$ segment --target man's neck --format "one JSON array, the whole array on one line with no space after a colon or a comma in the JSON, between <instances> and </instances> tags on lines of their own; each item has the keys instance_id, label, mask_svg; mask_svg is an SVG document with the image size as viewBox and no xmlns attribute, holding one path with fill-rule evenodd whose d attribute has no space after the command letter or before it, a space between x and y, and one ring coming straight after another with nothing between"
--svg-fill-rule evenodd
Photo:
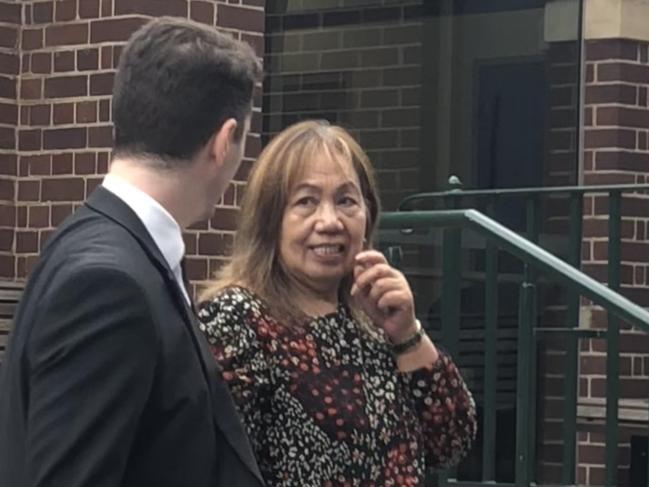
<instances>
[{"instance_id":1,"label":"man's neck","mask_svg":"<svg viewBox=\"0 0 649 487\"><path fill-rule=\"evenodd\" d=\"M146 163L124 158L122 159L114 159L111 163L109 174L116 176L152 197L166 209L183 230L195 222L196 218L192 209L197 207L192 200L192 193L181 190L188 187L185 174L181 171L162 170L148 166Z\"/></svg>"}]
</instances>

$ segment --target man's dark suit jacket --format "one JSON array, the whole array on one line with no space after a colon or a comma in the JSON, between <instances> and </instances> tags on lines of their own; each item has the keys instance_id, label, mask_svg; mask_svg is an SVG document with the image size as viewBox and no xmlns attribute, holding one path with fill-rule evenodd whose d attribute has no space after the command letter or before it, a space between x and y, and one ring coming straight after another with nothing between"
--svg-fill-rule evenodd
<instances>
[{"instance_id":1,"label":"man's dark suit jacket","mask_svg":"<svg viewBox=\"0 0 649 487\"><path fill-rule=\"evenodd\" d=\"M82 208L64 222L48 243L28 282L16 316L0 377L0 485L8 487L45 486L51 487L104 486L171 487L259 486L263 484L246 436L226 387L221 381L216 365L171 270L136 214L118 198L100 186Z\"/></svg>"}]
</instances>

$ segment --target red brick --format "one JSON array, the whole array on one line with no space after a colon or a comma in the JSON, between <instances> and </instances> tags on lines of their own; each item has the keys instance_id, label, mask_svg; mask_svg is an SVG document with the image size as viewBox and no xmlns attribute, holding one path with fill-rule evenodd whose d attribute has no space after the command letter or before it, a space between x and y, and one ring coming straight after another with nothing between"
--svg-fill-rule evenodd
<instances>
[{"instance_id":1,"label":"red brick","mask_svg":"<svg viewBox=\"0 0 649 487\"><path fill-rule=\"evenodd\" d=\"M13 247L14 237L15 233L13 229L0 229L0 251L11 251Z\"/></svg>"},{"instance_id":2,"label":"red brick","mask_svg":"<svg viewBox=\"0 0 649 487\"><path fill-rule=\"evenodd\" d=\"M51 114L50 105L34 105L29 107L29 125L33 126L44 125L49 125L51 120Z\"/></svg>"},{"instance_id":3,"label":"red brick","mask_svg":"<svg viewBox=\"0 0 649 487\"><path fill-rule=\"evenodd\" d=\"M32 231L17 231L16 234L16 245L17 253L34 253L38 252L38 232Z\"/></svg>"},{"instance_id":4,"label":"red brick","mask_svg":"<svg viewBox=\"0 0 649 487\"><path fill-rule=\"evenodd\" d=\"M113 140L112 133L112 125L104 126L90 127L88 130L88 147L112 147Z\"/></svg>"},{"instance_id":5,"label":"red brick","mask_svg":"<svg viewBox=\"0 0 649 487\"><path fill-rule=\"evenodd\" d=\"M73 210L72 205L68 204L56 204L51 206L51 226L54 227L58 226L66 217L72 214Z\"/></svg>"},{"instance_id":6,"label":"red brick","mask_svg":"<svg viewBox=\"0 0 649 487\"><path fill-rule=\"evenodd\" d=\"M27 208L28 207L20 205L22 206L17 207L17 227L21 228L25 228L27 226L27 222L28 214ZM34 181L30 182L34 184Z\"/></svg>"},{"instance_id":7,"label":"red brick","mask_svg":"<svg viewBox=\"0 0 649 487\"><path fill-rule=\"evenodd\" d=\"M99 102L99 121L106 122L106 121L110 121L111 117L110 110L110 100L108 99L104 99Z\"/></svg>"},{"instance_id":8,"label":"red brick","mask_svg":"<svg viewBox=\"0 0 649 487\"><path fill-rule=\"evenodd\" d=\"M49 206L42 206L33 206L29 207L28 215L28 226L34 228L45 228L49 227L50 217L50 211Z\"/></svg>"},{"instance_id":9,"label":"red brick","mask_svg":"<svg viewBox=\"0 0 649 487\"><path fill-rule=\"evenodd\" d=\"M184 0L166 0L163 2L155 0L114 0L114 5L115 15L140 14L148 15L156 17L166 15L172 16L187 17L187 2Z\"/></svg>"},{"instance_id":10,"label":"red brick","mask_svg":"<svg viewBox=\"0 0 649 487\"><path fill-rule=\"evenodd\" d=\"M55 5L55 17L56 21L61 21L74 20L77 15L77 0L56 0Z\"/></svg>"},{"instance_id":11,"label":"red brick","mask_svg":"<svg viewBox=\"0 0 649 487\"><path fill-rule=\"evenodd\" d=\"M265 15L263 10L252 9L225 5L222 3L217 4L217 26L255 32L264 32Z\"/></svg>"},{"instance_id":12,"label":"red brick","mask_svg":"<svg viewBox=\"0 0 649 487\"><path fill-rule=\"evenodd\" d=\"M44 179L42 183L42 201L80 201L84 199L84 180L80 178L59 178L55 179Z\"/></svg>"},{"instance_id":13,"label":"red brick","mask_svg":"<svg viewBox=\"0 0 649 487\"><path fill-rule=\"evenodd\" d=\"M18 108L15 104L4 103L0 102L0 123L12 125L17 125L18 119Z\"/></svg>"},{"instance_id":14,"label":"red brick","mask_svg":"<svg viewBox=\"0 0 649 487\"><path fill-rule=\"evenodd\" d=\"M51 164L50 156L46 154L38 154L40 155L27 156L21 157L21 163L26 163L28 168L28 175L49 175L51 172Z\"/></svg>"},{"instance_id":15,"label":"red brick","mask_svg":"<svg viewBox=\"0 0 649 487\"><path fill-rule=\"evenodd\" d=\"M34 100L42 98L42 79L23 79L21 83L21 99L28 100Z\"/></svg>"},{"instance_id":16,"label":"red brick","mask_svg":"<svg viewBox=\"0 0 649 487\"><path fill-rule=\"evenodd\" d=\"M94 21L91 23L90 42L95 43L115 41L126 41L134 31L147 21L143 18L123 18L121 19L111 19Z\"/></svg>"},{"instance_id":17,"label":"red brick","mask_svg":"<svg viewBox=\"0 0 649 487\"><path fill-rule=\"evenodd\" d=\"M621 151L598 151L596 155L596 168L600 170L621 170L641 172L645 172L647 167L649 167L649 154L629 151Z\"/></svg>"},{"instance_id":18,"label":"red brick","mask_svg":"<svg viewBox=\"0 0 649 487\"><path fill-rule=\"evenodd\" d=\"M94 70L98 69L99 50L95 48L96 49L82 49L77 51L77 68L79 71Z\"/></svg>"},{"instance_id":19,"label":"red brick","mask_svg":"<svg viewBox=\"0 0 649 487\"><path fill-rule=\"evenodd\" d=\"M76 105L76 123L91 123L97 121L97 101L85 101L83 102L78 102Z\"/></svg>"},{"instance_id":20,"label":"red brick","mask_svg":"<svg viewBox=\"0 0 649 487\"><path fill-rule=\"evenodd\" d=\"M40 198L40 181L22 180L24 181L18 181L18 201L38 201Z\"/></svg>"},{"instance_id":21,"label":"red brick","mask_svg":"<svg viewBox=\"0 0 649 487\"><path fill-rule=\"evenodd\" d=\"M101 46L101 69L108 69L112 68L113 64L112 57L112 46Z\"/></svg>"},{"instance_id":22,"label":"red brick","mask_svg":"<svg viewBox=\"0 0 649 487\"><path fill-rule=\"evenodd\" d=\"M112 0L101 0L101 16L104 17L108 17L112 16L113 7Z\"/></svg>"},{"instance_id":23,"label":"red brick","mask_svg":"<svg viewBox=\"0 0 649 487\"><path fill-rule=\"evenodd\" d=\"M23 53L20 57L20 68L21 72L26 73L30 72L31 70L31 55L28 53Z\"/></svg>"},{"instance_id":24,"label":"red brick","mask_svg":"<svg viewBox=\"0 0 649 487\"><path fill-rule=\"evenodd\" d=\"M14 256L0 256L0 276L11 279L15 278L15 262L16 260Z\"/></svg>"},{"instance_id":25,"label":"red brick","mask_svg":"<svg viewBox=\"0 0 649 487\"><path fill-rule=\"evenodd\" d=\"M614 81L622 81L634 83L645 83L648 78L649 80L649 66L643 65L624 63L619 63L614 62L610 63L602 63L598 65L597 72L597 78L599 82Z\"/></svg>"},{"instance_id":26,"label":"red brick","mask_svg":"<svg viewBox=\"0 0 649 487\"><path fill-rule=\"evenodd\" d=\"M92 178L87 178L85 181L85 193L86 195L90 195L98 186L100 186L103 180L103 177L96 177L94 178L90 177Z\"/></svg>"},{"instance_id":27,"label":"red brick","mask_svg":"<svg viewBox=\"0 0 649 487\"><path fill-rule=\"evenodd\" d=\"M615 60L628 60L635 61L638 56L638 42L622 39L606 39L604 40L590 40L586 42L586 59L589 61L598 61L610 59Z\"/></svg>"},{"instance_id":28,"label":"red brick","mask_svg":"<svg viewBox=\"0 0 649 487\"><path fill-rule=\"evenodd\" d=\"M19 70L19 58L17 54L11 53L0 52L0 69L2 74L13 75L18 74Z\"/></svg>"},{"instance_id":29,"label":"red brick","mask_svg":"<svg viewBox=\"0 0 649 487\"><path fill-rule=\"evenodd\" d=\"M22 32L22 37L21 50L29 50L38 49L43 46L43 29L31 29L25 28Z\"/></svg>"},{"instance_id":30,"label":"red brick","mask_svg":"<svg viewBox=\"0 0 649 487\"><path fill-rule=\"evenodd\" d=\"M214 25L214 4L210 2L204 1L197 1L193 0L190 4L190 18L195 21L205 23L210 25Z\"/></svg>"},{"instance_id":31,"label":"red brick","mask_svg":"<svg viewBox=\"0 0 649 487\"><path fill-rule=\"evenodd\" d=\"M17 27L10 27L0 26L0 47L9 48L13 49L17 47L18 43L18 32L19 32Z\"/></svg>"},{"instance_id":32,"label":"red brick","mask_svg":"<svg viewBox=\"0 0 649 487\"><path fill-rule=\"evenodd\" d=\"M75 97L86 96L88 93L88 81L86 76L65 76L61 77L58 77L46 79L45 84L45 96L48 98L54 98Z\"/></svg>"},{"instance_id":33,"label":"red brick","mask_svg":"<svg viewBox=\"0 0 649 487\"><path fill-rule=\"evenodd\" d=\"M637 89L635 86L623 84L607 84L605 85L590 85L586 87L585 102L588 104L611 103L636 105L636 99Z\"/></svg>"},{"instance_id":34,"label":"red brick","mask_svg":"<svg viewBox=\"0 0 649 487\"><path fill-rule=\"evenodd\" d=\"M31 61L31 70L33 73L44 74L48 74L52 72L52 58L51 53L47 52L45 53L36 53L32 54Z\"/></svg>"},{"instance_id":35,"label":"red brick","mask_svg":"<svg viewBox=\"0 0 649 487\"><path fill-rule=\"evenodd\" d=\"M79 3L79 17L84 19L91 18L98 18L100 14L100 4L99 0L81 0Z\"/></svg>"},{"instance_id":36,"label":"red brick","mask_svg":"<svg viewBox=\"0 0 649 487\"><path fill-rule=\"evenodd\" d=\"M643 109L638 109L623 107L597 107L597 125L607 125L637 128L644 128L649 127L649 110Z\"/></svg>"},{"instance_id":37,"label":"red brick","mask_svg":"<svg viewBox=\"0 0 649 487\"><path fill-rule=\"evenodd\" d=\"M14 228L16 220L15 215L16 211L14 205L0 205L0 226Z\"/></svg>"},{"instance_id":38,"label":"red brick","mask_svg":"<svg viewBox=\"0 0 649 487\"><path fill-rule=\"evenodd\" d=\"M99 174L103 174L107 173L108 169L109 153L103 152L101 152L97 154L97 173Z\"/></svg>"},{"instance_id":39,"label":"red brick","mask_svg":"<svg viewBox=\"0 0 649 487\"><path fill-rule=\"evenodd\" d=\"M187 278L190 280L203 280L207 279L208 275L208 260L199 258L186 258L186 264Z\"/></svg>"},{"instance_id":40,"label":"red brick","mask_svg":"<svg viewBox=\"0 0 649 487\"><path fill-rule=\"evenodd\" d=\"M75 159L74 164L75 170L75 174L79 175L83 175L94 174L96 170L96 153L93 152L89 153L79 153L75 154Z\"/></svg>"},{"instance_id":41,"label":"red brick","mask_svg":"<svg viewBox=\"0 0 649 487\"><path fill-rule=\"evenodd\" d=\"M75 71L75 54L71 51L58 51L54 53L54 67L56 72Z\"/></svg>"},{"instance_id":42,"label":"red brick","mask_svg":"<svg viewBox=\"0 0 649 487\"><path fill-rule=\"evenodd\" d=\"M78 24L69 24L48 26L45 32L46 46L55 46L85 44L88 40L88 26L85 22Z\"/></svg>"},{"instance_id":43,"label":"red brick","mask_svg":"<svg viewBox=\"0 0 649 487\"><path fill-rule=\"evenodd\" d=\"M114 73L112 72L107 73L95 74L90 76L90 94L94 96L99 95L108 95L112 94L113 85L114 79Z\"/></svg>"},{"instance_id":44,"label":"red brick","mask_svg":"<svg viewBox=\"0 0 649 487\"><path fill-rule=\"evenodd\" d=\"M4 154L0 154L0 174L4 175L13 176L17 176L17 155L14 153L6 153Z\"/></svg>"},{"instance_id":45,"label":"red brick","mask_svg":"<svg viewBox=\"0 0 649 487\"><path fill-rule=\"evenodd\" d=\"M16 24L19 25L22 23L21 12L21 4L0 3L0 18L3 22Z\"/></svg>"},{"instance_id":46,"label":"red brick","mask_svg":"<svg viewBox=\"0 0 649 487\"><path fill-rule=\"evenodd\" d=\"M0 200L13 201L15 197L15 181L8 179L0 179Z\"/></svg>"},{"instance_id":47,"label":"red brick","mask_svg":"<svg viewBox=\"0 0 649 487\"><path fill-rule=\"evenodd\" d=\"M0 76L0 98L7 98L15 101L16 95L16 83L15 79L6 77Z\"/></svg>"},{"instance_id":48,"label":"red brick","mask_svg":"<svg viewBox=\"0 0 649 487\"><path fill-rule=\"evenodd\" d=\"M65 149L82 148L86 146L87 133L85 128L78 128L74 128L52 129L43 131L43 148L47 150L56 149Z\"/></svg>"},{"instance_id":49,"label":"red brick","mask_svg":"<svg viewBox=\"0 0 649 487\"><path fill-rule=\"evenodd\" d=\"M74 103L61 103L53 106L53 120L55 125L68 124L74 123Z\"/></svg>"},{"instance_id":50,"label":"red brick","mask_svg":"<svg viewBox=\"0 0 649 487\"><path fill-rule=\"evenodd\" d=\"M227 230L231 231L236 230L238 217L239 213L238 210L223 208L217 208L214 215L210 221L211 228L217 230Z\"/></svg>"},{"instance_id":51,"label":"red brick","mask_svg":"<svg viewBox=\"0 0 649 487\"><path fill-rule=\"evenodd\" d=\"M71 174L73 170L72 158L72 154L68 153L61 153L59 154L54 154L52 157L52 174L55 175L67 174Z\"/></svg>"},{"instance_id":52,"label":"red brick","mask_svg":"<svg viewBox=\"0 0 649 487\"><path fill-rule=\"evenodd\" d=\"M113 69L117 69L119 64L119 60L123 49L123 45L115 45L117 46L113 46L112 52L113 62Z\"/></svg>"},{"instance_id":53,"label":"red brick","mask_svg":"<svg viewBox=\"0 0 649 487\"><path fill-rule=\"evenodd\" d=\"M636 149L636 142L635 131L624 129L590 129L586 131L585 138L585 148L600 148L604 147L613 148L623 148Z\"/></svg>"},{"instance_id":54,"label":"red brick","mask_svg":"<svg viewBox=\"0 0 649 487\"><path fill-rule=\"evenodd\" d=\"M198 253L202 255L224 255L230 252L232 241L232 235L226 235L210 233L203 233L199 235L198 242Z\"/></svg>"},{"instance_id":55,"label":"red brick","mask_svg":"<svg viewBox=\"0 0 649 487\"><path fill-rule=\"evenodd\" d=\"M34 23L48 23L52 22L53 18L54 2L50 1L45 2L40 2L34 3L33 8L33 17Z\"/></svg>"},{"instance_id":56,"label":"red brick","mask_svg":"<svg viewBox=\"0 0 649 487\"><path fill-rule=\"evenodd\" d=\"M41 138L42 134L40 129L35 130L18 130L18 149L26 151L33 151L42 149Z\"/></svg>"}]
</instances>

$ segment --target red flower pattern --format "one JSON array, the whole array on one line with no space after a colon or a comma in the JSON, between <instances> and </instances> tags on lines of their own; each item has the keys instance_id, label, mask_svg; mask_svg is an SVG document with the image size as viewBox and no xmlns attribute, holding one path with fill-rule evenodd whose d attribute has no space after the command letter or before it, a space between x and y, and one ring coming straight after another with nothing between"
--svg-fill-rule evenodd
<instances>
[{"instance_id":1,"label":"red flower pattern","mask_svg":"<svg viewBox=\"0 0 649 487\"><path fill-rule=\"evenodd\" d=\"M213 354L222 366L224 380L228 383L249 435L263 474L269 486L422 486L427 468L444 468L458 463L468 450L475 436L476 426L474 402L457 368L448 355L442 353L434 366L409 373L400 373L385 341L365 331L342 305L336 313L315 318L303 328L290 328L273 319L263 301L252 292L234 286L226 290L214 300L203 304L199 313L203 330L211 344Z\"/></svg>"}]
</instances>

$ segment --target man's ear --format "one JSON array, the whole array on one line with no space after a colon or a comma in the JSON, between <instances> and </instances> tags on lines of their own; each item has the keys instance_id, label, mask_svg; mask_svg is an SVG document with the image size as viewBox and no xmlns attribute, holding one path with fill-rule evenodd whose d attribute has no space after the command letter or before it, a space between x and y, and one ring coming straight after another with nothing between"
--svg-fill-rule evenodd
<instances>
[{"instance_id":1,"label":"man's ear","mask_svg":"<svg viewBox=\"0 0 649 487\"><path fill-rule=\"evenodd\" d=\"M210 149L211 157L216 161L218 166L222 166L230 149L232 143L234 143L236 131L238 124L235 118L228 118L221 126L211 139L212 141Z\"/></svg>"}]
</instances>

